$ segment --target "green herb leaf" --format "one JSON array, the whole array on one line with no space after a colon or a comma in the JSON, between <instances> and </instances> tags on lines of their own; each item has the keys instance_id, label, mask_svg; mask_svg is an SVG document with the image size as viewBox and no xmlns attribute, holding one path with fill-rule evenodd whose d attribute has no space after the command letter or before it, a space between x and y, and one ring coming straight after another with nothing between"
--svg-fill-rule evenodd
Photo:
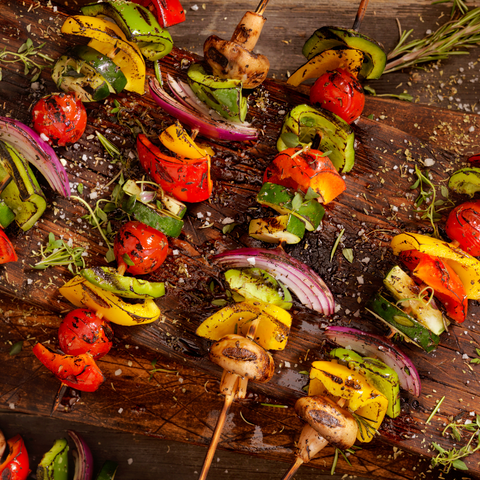
<instances>
[{"instance_id":1,"label":"green herb leaf","mask_svg":"<svg viewBox=\"0 0 480 480\"><path fill-rule=\"evenodd\" d=\"M224 225L222 229L223 234L227 234L233 231L237 223L232 222L232 223Z\"/></svg>"},{"instance_id":2,"label":"green herb leaf","mask_svg":"<svg viewBox=\"0 0 480 480\"><path fill-rule=\"evenodd\" d=\"M342 251L342 253L345 259L350 263L352 263L354 258L353 251L351 248L344 248Z\"/></svg>"},{"instance_id":3,"label":"green herb leaf","mask_svg":"<svg viewBox=\"0 0 480 480\"><path fill-rule=\"evenodd\" d=\"M319 198L320 196L318 193L309 186L304 198L305 201L309 201L313 199Z\"/></svg>"},{"instance_id":4,"label":"green herb leaf","mask_svg":"<svg viewBox=\"0 0 480 480\"><path fill-rule=\"evenodd\" d=\"M467 465L461 460L457 460L459 459L452 461L452 466L457 469L467 471L468 469Z\"/></svg>"},{"instance_id":5,"label":"green herb leaf","mask_svg":"<svg viewBox=\"0 0 480 480\"><path fill-rule=\"evenodd\" d=\"M23 341L19 341L12 345L12 346L10 350L9 355L12 356L16 355L22 351L23 345Z\"/></svg>"},{"instance_id":6,"label":"green herb leaf","mask_svg":"<svg viewBox=\"0 0 480 480\"><path fill-rule=\"evenodd\" d=\"M297 192L294 197L292 201L292 207L293 211L298 211L301 207L303 203L303 195Z\"/></svg>"},{"instance_id":7,"label":"green herb leaf","mask_svg":"<svg viewBox=\"0 0 480 480\"><path fill-rule=\"evenodd\" d=\"M371 95L375 96L376 94L376 92L374 88L369 85L365 85L363 88L365 92Z\"/></svg>"},{"instance_id":8,"label":"green herb leaf","mask_svg":"<svg viewBox=\"0 0 480 480\"><path fill-rule=\"evenodd\" d=\"M79 183L77 187L77 190L80 195L83 194L84 188L83 184L81 183Z\"/></svg>"},{"instance_id":9,"label":"green herb leaf","mask_svg":"<svg viewBox=\"0 0 480 480\"><path fill-rule=\"evenodd\" d=\"M122 258L127 265L130 266L134 266L135 264L131 259L129 255L126 253L122 255Z\"/></svg>"},{"instance_id":10,"label":"green herb leaf","mask_svg":"<svg viewBox=\"0 0 480 480\"><path fill-rule=\"evenodd\" d=\"M345 229L342 229L337 237L332 249L330 256L330 262L331 262L334 256L336 250L345 231Z\"/></svg>"},{"instance_id":11,"label":"green herb leaf","mask_svg":"<svg viewBox=\"0 0 480 480\"><path fill-rule=\"evenodd\" d=\"M300 144L299 137L293 133L289 132L286 132L281 135L281 139L285 145L289 148L294 148L298 146Z\"/></svg>"}]
</instances>

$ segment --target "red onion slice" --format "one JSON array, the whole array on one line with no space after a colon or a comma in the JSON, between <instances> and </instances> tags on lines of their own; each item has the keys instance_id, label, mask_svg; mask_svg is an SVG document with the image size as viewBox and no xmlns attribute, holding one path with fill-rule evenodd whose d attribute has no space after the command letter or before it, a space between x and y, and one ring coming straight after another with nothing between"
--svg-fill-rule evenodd
<instances>
[{"instance_id":1,"label":"red onion slice","mask_svg":"<svg viewBox=\"0 0 480 480\"><path fill-rule=\"evenodd\" d=\"M47 180L53 190L68 198L70 197L70 186L67 174L64 168L52 147L46 142L32 129L19 121L5 117L0 117L0 139L10 144L33 165L38 169Z\"/></svg>"},{"instance_id":2,"label":"red onion slice","mask_svg":"<svg viewBox=\"0 0 480 480\"><path fill-rule=\"evenodd\" d=\"M91 480L93 476L93 457L90 449L87 444L81 436L77 433L71 430L67 430L67 432L74 442L77 450L73 452L75 460L75 465L74 480Z\"/></svg>"},{"instance_id":3,"label":"red onion slice","mask_svg":"<svg viewBox=\"0 0 480 480\"><path fill-rule=\"evenodd\" d=\"M355 351L361 354L378 358L398 373L400 384L403 389L408 391L414 396L419 397L421 392L421 380L418 372L411 360L389 341L380 336L370 334L354 328L335 326L327 327L325 334L326 337L341 346Z\"/></svg>"},{"instance_id":4,"label":"red onion slice","mask_svg":"<svg viewBox=\"0 0 480 480\"><path fill-rule=\"evenodd\" d=\"M181 103L174 98L167 94L165 90L161 87L157 80L152 78L149 82L149 87L151 96L160 106L164 110L173 117L177 118L180 122L189 126L193 129L197 130L203 135L209 138L231 141L243 141L258 139L259 132L257 129L234 124L223 121L216 121L210 116L206 116L194 109Z\"/></svg>"},{"instance_id":5,"label":"red onion slice","mask_svg":"<svg viewBox=\"0 0 480 480\"><path fill-rule=\"evenodd\" d=\"M326 315L333 315L335 308L334 298L329 289L320 276L304 263L285 253L282 248L267 249L243 248L222 253L214 256L213 260L219 264L228 267L256 267L266 271L288 287L297 297L301 303L313 310Z\"/></svg>"}]
</instances>

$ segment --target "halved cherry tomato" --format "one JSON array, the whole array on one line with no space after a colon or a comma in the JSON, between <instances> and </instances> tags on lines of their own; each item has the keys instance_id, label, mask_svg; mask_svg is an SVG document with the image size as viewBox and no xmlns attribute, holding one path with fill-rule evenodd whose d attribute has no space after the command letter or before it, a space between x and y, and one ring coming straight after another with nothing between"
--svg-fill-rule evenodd
<instances>
[{"instance_id":1,"label":"halved cherry tomato","mask_svg":"<svg viewBox=\"0 0 480 480\"><path fill-rule=\"evenodd\" d=\"M337 115L350 124L360 116L364 108L365 101L365 97L363 89L359 81L347 71L342 69L326 72L315 81L310 91L310 103L325 109Z\"/></svg>"},{"instance_id":2,"label":"halved cherry tomato","mask_svg":"<svg viewBox=\"0 0 480 480\"><path fill-rule=\"evenodd\" d=\"M445 262L441 258L422 253L415 250L406 250L399 254L400 260L411 270L413 275L434 290L434 296L444 305L447 314L450 318L459 323L463 322L466 318L468 307L468 301L463 283L453 269Z\"/></svg>"},{"instance_id":3,"label":"halved cherry tomato","mask_svg":"<svg viewBox=\"0 0 480 480\"><path fill-rule=\"evenodd\" d=\"M12 244L5 233L1 227L0 230L0 264L11 262L19 260Z\"/></svg>"},{"instance_id":4,"label":"halved cherry tomato","mask_svg":"<svg viewBox=\"0 0 480 480\"><path fill-rule=\"evenodd\" d=\"M112 346L112 340L114 335L113 331L108 322L97 316L93 310L79 308L69 312L61 322L58 333L59 346L64 353L70 355L90 354L95 359L100 358L108 353Z\"/></svg>"},{"instance_id":5,"label":"halved cherry tomato","mask_svg":"<svg viewBox=\"0 0 480 480\"><path fill-rule=\"evenodd\" d=\"M87 122L87 115L86 110L79 96L75 93L52 93L40 99L34 106L32 110L32 117L34 129L40 134L44 134L48 139L48 143L63 146L77 142L83 134L85 130Z\"/></svg>"},{"instance_id":6,"label":"halved cherry tomato","mask_svg":"<svg viewBox=\"0 0 480 480\"><path fill-rule=\"evenodd\" d=\"M7 441L8 447L8 455L0 465L0 479L5 480L26 480L30 472L29 465L29 457L22 437L18 434Z\"/></svg>"},{"instance_id":7,"label":"halved cherry tomato","mask_svg":"<svg viewBox=\"0 0 480 480\"><path fill-rule=\"evenodd\" d=\"M473 167L479 167L480 165L480 153L479 153L469 157L467 160Z\"/></svg>"},{"instance_id":8,"label":"halved cherry tomato","mask_svg":"<svg viewBox=\"0 0 480 480\"><path fill-rule=\"evenodd\" d=\"M134 275L148 274L156 270L162 265L166 258L168 251L168 241L166 236L161 232L138 221L130 221L123 225L120 229L114 241L114 252L118 266L126 269L125 271Z\"/></svg>"},{"instance_id":9,"label":"halved cherry tomato","mask_svg":"<svg viewBox=\"0 0 480 480\"><path fill-rule=\"evenodd\" d=\"M37 343L33 348L33 352L38 359L63 383L68 386L81 391L90 392L96 391L100 386L104 382L105 378L91 355L85 354L73 356L74 355L62 355L54 352L40 343Z\"/></svg>"},{"instance_id":10,"label":"halved cherry tomato","mask_svg":"<svg viewBox=\"0 0 480 480\"><path fill-rule=\"evenodd\" d=\"M264 174L263 182L269 182L296 190L301 190L305 195L310 188L319 195L318 201L322 203L327 204L343 192L346 188L345 182L332 163L328 156L324 156L322 152L318 150L312 149L304 151L300 148L288 148L277 155L267 168Z\"/></svg>"},{"instance_id":11,"label":"halved cherry tomato","mask_svg":"<svg viewBox=\"0 0 480 480\"><path fill-rule=\"evenodd\" d=\"M447 234L453 241L458 242L459 247L466 252L474 256L480 256L480 200L464 202L452 210L449 215L446 224L446 230Z\"/></svg>"}]
</instances>

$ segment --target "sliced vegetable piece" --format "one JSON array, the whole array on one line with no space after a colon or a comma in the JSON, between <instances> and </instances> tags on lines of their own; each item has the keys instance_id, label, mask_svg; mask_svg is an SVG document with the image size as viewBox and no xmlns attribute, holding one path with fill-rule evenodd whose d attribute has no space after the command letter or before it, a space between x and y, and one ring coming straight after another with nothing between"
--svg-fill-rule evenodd
<instances>
[{"instance_id":1,"label":"sliced vegetable piece","mask_svg":"<svg viewBox=\"0 0 480 480\"><path fill-rule=\"evenodd\" d=\"M364 56L363 52L355 48L351 48L347 46L338 46L322 52L313 57L295 71L287 80L287 85L297 86L311 78L317 78L329 71L332 71L340 68L348 71L356 78L360 73L363 63Z\"/></svg>"},{"instance_id":2,"label":"sliced vegetable piece","mask_svg":"<svg viewBox=\"0 0 480 480\"><path fill-rule=\"evenodd\" d=\"M340 46L346 46L346 43L342 39L332 32L329 28L324 26L316 30L307 40L304 44L302 49L302 53L306 58L308 60L325 51Z\"/></svg>"},{"instance_id":3,"label":"sliced vegetable piece","mask_svg":"<svg viewBox=\"0 0 480 480\"><path fill-rule=\"evenodd\" d=\"M407 250L417 250L422 253L442 258L457 274L461 280L465 288L467 299L480 300L480 261L461 250L453 245L441 240L425 235L413 233L404 233L395 236L390 243L394 254L397 255L402 251Z\"/></svg>"},{"instance_id":4,"label":"sliced vegetable piece","mask_svg":"<svg viewBox=\"0 0 480 480\"><path fill-rule=\"evenodd\" d=\"M373 438L374 434L381 424L386 413L388 402L387 398L379 391L370 385L363 376L343 365L326 361L317 361L312 363L312 367L310 371L310 381L308 391L309 396L326 395L334 396L334 400L342 398L347 401L346 406L358 416L364 419L357 422L358 428L357 439L362 442L370 442Z\"/></svg>"},{"instance_id":5,"label":"sliced vegetable piece","mask_svg":"<svg viewBox=\"0 0 480 480\"><path fill-rule=\"evenodd\" d=\"M114 267L101 267L97 266L81 270L79 273L91 283L105 290L107 290L123 298L159 298L165 294L165 286L164 282L151 282L144 280L120 275Z\"/></svg>"},{"instance_id":6,"label":"sliced vegetable piece","mask_svg":"<svg viewBox=\"0 0 480 480\"><path fill-rule=\"evenodd\" d=\"M413 343L424 350L428 353L436 349L441 338L435 334L412 316L407 313L398 306L391 302L379 292L366 303L366 309L378 319L383 322L396 333L400 334L405 341Z\"/></svg>"},{"instance_id":7,"label":"sliced vegetable piece","mask_svg":"<svg viewBox=\"0 0 480 480\"><path fill-rule=\"evenodd\" d=\"M89 65L100 75L106 80L111 87L110 90L111 93L121 93L127 84L127 79L119 67L107 56L87 45L79 45L74 47L70 52L70 56L77 58L85 62Z\"/></svg>"},{"instance_id":8,"label":"sliced vegetable piece","mask_svg":"<svg viewBox=\"0 0 480 480\"><path fill-rule=\"evenodd\" d=\"M245 269L229 269L224 274L230 288L247 299L259 300L276 305L288 310L292 307L292 298L287 288L268 273L258 268L247 268Z\"/></svg>"},{"instance_id":9,"label":"sliced vegetable piece","mask_svg":"<svg viewBox=\"0 0 480 480\"><path fill-rule=\"evenodd\" d=\"M155 8L156 17L161 26L164 28L181 23L185 20L185 12L179 0L134 0L135 2L148 8Z\"/></svg>"},{"instance_id":10,"label":"sliced vegetable piece","mask_svg":"<svg viewBox=\"0 0 480 480\"><path fill-rule=\"evenodd\" d=\"M464 168L456 171L450 176L448 184L448 188L456 193L461 194L466 194L473 197L476 192L480 191L480 168L474 167L469 168Z\"/></svg>"},{"instance_id":11,"label":"sliced vegetable piece","mask_svg":"<svg viewBox=\"0 0 480 480\"><path fill-rule=\"evenodd\" d=\"M128 40L137 44L143 54L148 60L153 61L159 60L171 52L173 46L173 42L170 33L161 27L156 18L149 9L134 2L124 1L120 2L116 1L108 1L89 4L81 7L82 14L89 16L104 16L112 18L121 29Z\"/></svg>"},{"instance_id":12,"label":"sliced vegetable piece","mask_svg":"<svg viewBox=\"0 0 480 480\"><path fill-rule=\"evenodd\" d=\"M283 350L286 346L291 325L292 319L291 315L281 307L258 300L245 299L245 301L227 306L223 308L203 321L196 331L196 335L213 340L219 340L230 334L233 334L246 336L253 322L256 322L256 330L253 340L267 350Z\"/></svg>"},{"instance_id":13,"label":"sliced vegetable piece","mask_svg":"<svg viewBox=\"0 0 480 480\"><path fill-rule=\"evenodd\" d=\"M325 315L334 314L335 302L330 290L318 274L305 264L284 252L280 247L271 250L263 249L244 248L224 252L213 257L214 262L229 268L236 267L250 267L255 266L266 271L289 288L305 306Z\"/></svg>"},{"instance_id":14,"label":"sliced vegetable piece","mask_svg":"<svg viewBox=\"0 0 480 480\"><path fill-rule=\"evenodd\" d=\"M101 469L96 478L96 480L114 480L118 467L118 463L114 461L108 460L106 461L105 461Z\"/></svg>"},{"instance_id":15,"label":"sliced vegetable piece","mask_svg":"<svg viewBox=\"0 0 480 480\"><path fill-rule=\"evenodd\" d=\"M15 214L12 209L8 206L2 198L0 198L0 227L6 229L15 218ZM11 178L10 176L9 181ZM1 191L0 194L1 196Z\"/></svg>"},{"instance_id":16,"label":"sliced vegetable piece","mask_svg":"<svg viewBox=\"0 0 480 480\"><path fill-rule=\"evenodd\" d=\"M244 122L248 111L247 99L242 94L242 80L227 78L220 78L207 74L203 66L199 63L192 63L187 73L189 85L200 100L204 102L209 107L213 109L223 117L231 121Z\"/></svg>"},{"instance_id":17,"label":"sliced vegetable piece","mask_svg":"<svg viewBox=\"0 0 480 480\"><path fill-rule=\"evenodd\" d=\"M310 189L318 195L318 201L322 203L326 204L332 201L346 189L346 183L337 171L330 159L320 151L312 149L304 149L297 147L284 150L278 154L267 168L264 174L264 182L269 182L285 186L295 190L299 190L306 194Z\"/></svg>"},{"instance_id":18,"label":"sliced vegetable piece","mask_svg":"<svg viewBox=\"0 0 480 480\"><path fill-rule=\"evenodd\" d=\"M2 457L3 461L0 465L0 478L7 480L26 480L30 473L29 464L29 456L23 439L21 435L18 434L7 441L8 449L8 455Z\"/></svg>"},{"instance_id":19,"label":"sliced vegetable piece","mask_svg":"<svg viewBox=\"0 0 480 480\"><path fill-rule=\"evenodd\" d=\"M78 307L83 307L88 308L103 316L104 319L116 324L130 326L154 322L160 317L161 311L153 299L146 299L145 302L132 304L124 301L119 297L88 282L84 277L77 275L60 288L59 292L73 304Z\"/></svg>"},{"instance_id":20,"label":"sliced vegetable piece","mask_svg":"<svg viewBox=\"0 0 480 480\"><path fill-rule=\"evenodd\" d=\"M296 137L296 143L303 147L311 143L316 135L319 134L321 138L318 150L325 152L329 152L328 157L339 172L345 173L349 171L353 168L355 156L354 145L354 133L350 125L336 115L326 110L316 108L306 104L301 104L293 108L285 117L280 135L277 141L277 149L280 153L290 147L286 144L286 137L291 136Z\"/></svg>"},{"instance_id":21,"label":"sliced vegetable piece","mask_svg":"<svg viewBox=\"0 0 480 480\"><path fill-rule=\"evenodd\" d=\"M42 459L37 467L36 474L37 480L68 480L68 455L69 447L66 438L54 440L55 441L51 449L43 455Z\"/></svg>"},{"instance_id":22,"label":"sliced vegetable piece","mask_svg":"<svg viewBox=\"0 0 480 480\"><path fill-rule=\"evenodd\" d=\"M199 159L207 156L208 155L213 156L214 154L213 149L208 147L204 148L196 144L178 120L176 123L171 125L160 133L159 139L164 146L177 155L190 159Z\"/></svg>"},{"instance_id":23,"label":"sliced vegetable piece","mask_svg":"<svg viewBox=\"0 0 480 480\"><path fill-rule=\"evenodd\" d=\"M330 352L330 356L344 362L351 369L359 373L365 377L370 385L374 387L384 395L388 401L388 406L385 414L391 418L395 418L400 415L401 410L400 399L400 387L398 375L395 371L379 360L361 356L351 350L343 348L336 348Z\"/></svg>"},{"instance_id":24,"label":"sliced vegetable piece","mask_svg":"<svg viewBox=\"0 0 480 480\"><path fill-rule=\"evenodd\" d=\"M445 227L447 234L454 242L458 242L459 247L464 251L471 255L476 257L480 256L480 200L475 200L462 203L453 209L449 214Z\"/></svg>"},{"instance_id":25,"label":"sliced vegetable piece","mask_svg":"<svg viewBox=\"0 0 480 480\"><path fill-rule=\"evenodd\" d=\"M398 374L401 387L405 390L409 391L414 396L419 397L421 392L421 382L420 377L412 361L395 346L387 340L377 335L367 333L357 329L346 327L328 326L325 332L326 337L342 347L348 348L362 355L380 359L388 366L394 369Z\"/></svg>"},{"instance_id":26,"label":"sliced vegetable piece","mask_svg":"<svg viewBox=\"0 0 480 480\"><path fill-rule=\"evenodd\" d=\"M47 180L53 190L68 198L70 195L70 186L67 174L63 166L52 147L39 136L34 130L20 122L10 118L0 117L0 139L6 142L17 150L19 154L38 169Z\"/></svg>"},{"instance_id":27,"label":"sliced vegetable piece","mask_svg":"<svg viewBox=\"0 0 480 480\"><path fill-rule=\"evenodd\" d=\"M72 430L67 430L67 432L72 440L73 440L77 450L73 452L75 460L75 475L74 480L92 480L93 474L93 457L90 448L81 435Z\"/></svg>"},{"instance_id":28,"label":"sliced vegetable piece","mask_svg":"<svg viewBox=\"0 0 480 480\"><path fill-rule=\"evenodd\" d=\"M11 242L1 227L0 230L0 264L4 264L10 262L18 261L18 257L13 246Z\"/></svg>"},{"instance_id":29,"label":"sliced vegetable piece","mask_svg":"<svg viewBox=\"0 0 480 480\"><path fill-rule=\"evenodd\" d=\"M384 285L396 301L401 304L401 308L407 312L412 314L417 320L436 335L440 335L448 324L441 311L435 305L428 301L428 295L429 291L422 293L422 289L418 286L412 278L398 266L394 266L387 274L384 280Z\"/></svg>"},{"instance_id":30,"label":"sliced vegetable piece","mask_svg":"<svg viewBox=\"0 0 480 480\"><path fill-rule=\"evenodd\" d=\"M259 240L269 243L278 243L285 242L288 244L296 244L301 241L305 233L305 223L295 215L289 214L272 217L256 219L252 219L249 224L249 235Z\"/></svg>"},{"instance_id":31,"label":"sliced vegetable piece","mask_svg":"<svg viewBox=\"0 0 480 480\"><path fill-rule=\"evenodd\" d=\"M33 227L33 226L42 215L45 210L47 205L45 197L27 161L12 146L0 140L0 181L10 176L12 180L1 193L1 197L7 205L15 214L15 221L22 230L26 231Z\"/></svg>"},{"instance_id":32,"label":"sliced vegetable piece","mask_svg":"<svg viewBox=\"0 0 480 480\"><path fill-rule=\"evenodd\" d=\"M144 60L140 52L135 45L129 43L121 38L112 26L112 22L108 22L100 18L78 15L68 17L61 29L62 33L82 36L93 39L89 42L90 46L110 58L117 65L118 65L127 78L126 90L138 93L143 95L145 90L144 86L146 69Z\"/></svg>"}]
</instances>

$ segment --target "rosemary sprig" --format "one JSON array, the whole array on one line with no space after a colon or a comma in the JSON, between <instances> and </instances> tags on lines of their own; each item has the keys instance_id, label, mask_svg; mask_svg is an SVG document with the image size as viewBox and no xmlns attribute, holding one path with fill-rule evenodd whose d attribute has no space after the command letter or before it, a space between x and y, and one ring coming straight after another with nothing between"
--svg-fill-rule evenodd
<instances>
[{"instance_id":1,"label":"rosemary sprig","mask_svg":"<svg viewBox=\"0 0 480 480\"><path fill-rule=\"evenodd\" d=\"M459 11L463 14L467 13L468 12L468 8L464 1L462 0L437 0L432 2L432 5L446 3L452 1L453 3L451 11L451 18L454 18L453 17L457 11Z\"/></svg>"},{"instance_id":2,"label":"rosemary sprig","mask_svg":"<svg viewBox=\"0 0 480 480\"><path fill-rule=\"evenodd\" d=\"M428 174L424 174L419 168L418 165L415 165L415 172L417 179L410 189L415 189L419 187L420 191L415 201L415 212L421 215L421 218L425 220L428 219L433 229L433 236L436 238L441 238L436 223L441 220L441 216L439 212L448 208L453 203L449 196L448 188L442 185L440 188L442 196L448 200L437 199L436 185L428 178Z\"/></svg>"},{"instance_id":3,"label":"rosemary sprig","mask_svg":"<svg viewBox=\"0 0 480 480\"><path fill-rule=\"evenodd\" d=\"M447 450L442 447L433 441L432 445L439 453L432 460L432 467L440 465L444 467L444 472L448 473L452 467L459 470L467 471L468 467L462 459L480 450L480 416L478 413L476 416L475 422L468 424L461 424L454 422L447 425L441 434L444 436L450 428L451 434L458 442L462 439L462 431L472 432L466 445L458 449L454 448ZM476 439L476 447L472 445L474 439Z\"/></svg>"},{"instance_id":4,"label":"rosemary sprig","mask_svg":"<svg viewBox=\"0 0 480 480\"><path fill-rule=\"evenodd\" d=\"M40 247L40 253L35 254L38 256L42 256L42 260L31 266L33 268L42 270L52 266L66 266L72 274L78 274L81 269L85 268L84 253L87 250L83 247L74 247L62 239L55 239L55 235L50 231L48 239L48 243L45 248L42 244Z\"/></svg>"},{"instance_id":5,"label":"rosemary sprig","mask_svg":"<svg viewBox=\"0 0 480 480\"><path fill-rule=\"evenodd\" d=\"M373 420L367 418L356 413L351 412L353 413L351 413L357 424L362 440L365 440L364 433L364 429L370 436L374 436L378 431L377 430L373 425L374 424Z\"/></svg>"},{"instance_id":6,"label":"rosemary sprig","mask_svg":"<svg viewBox=\"0 0 480 480\"><path fill-rule=\"evenodd\" d=\"M28 75L32 69L33 71L33 75L31 79L32 84L40 77L42 70L48 66L38 63L31 58L37 56L49 62L55 62L52 58L45 54L39 51L45 46L45 42L35 47L33 46L33 42L29 37L25 43L20 46L17 52L7 51L6 48L0 51L0 62L9 63L23 62L24 66L24 75ZM0 67L0 82L2 79L2 72ZM14 58L12 59L7 59L8 55Z\"/></svg>"},{"instance_id":7,"label":"rosemary sprig","mask_svg":"<svg viewBox=\"0 0 480 480\"><path fill-rule=\"evenodd\" d=\"M461 55L468 54L468 51L457 49L462 48L469 48L477 45L480 41L480 7L469 11L457 19L450 20L431 34L421 39L413 40L408 43L405 42L414 30L402 32L400 23L397 19L400 35L400 39L396 47L389 53L387 57L390 61L385 68L384 73L390 73L397 70L427 62L445 59L452 55Z\"/></svg>"},{"instance_id":8,"label":"rosemary sprig","mask_svg":"<svg viewBox=\"0 0 480 480\"><path fill-rule=\"evenodd\" d=\"M344 227L340 232L336 239L331 251L330 256L330 262L332 261L339 244L343 235L345 231Z\"/></svg>"}]
</instances>

